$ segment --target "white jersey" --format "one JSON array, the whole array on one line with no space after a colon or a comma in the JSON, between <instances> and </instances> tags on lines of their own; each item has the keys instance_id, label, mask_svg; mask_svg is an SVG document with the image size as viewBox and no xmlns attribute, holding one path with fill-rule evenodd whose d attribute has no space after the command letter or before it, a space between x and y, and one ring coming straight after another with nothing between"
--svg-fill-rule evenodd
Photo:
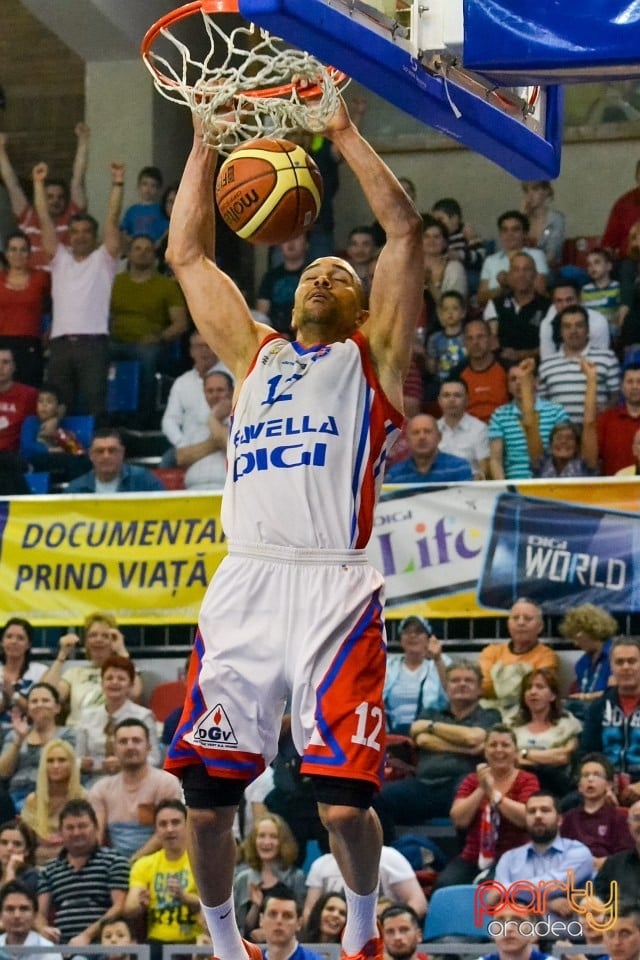
<instances>
[{"instance_id":1,"label":"white jersey","mask_svg":"<svg viewBox=\"0 0 640 960\"><path fill-rule=\"evenodd\" d=\"M327 550L364 549L371 535L374 507L380 490L386 457L402 424L402 415L392 407L377 382L366 341L359 331L348 341L306 348L273 335L263 343L241 389L231 423L228 450L228 469L221 515L226 536L231 542L299 547Z\"/></svg>"}]
</instances>

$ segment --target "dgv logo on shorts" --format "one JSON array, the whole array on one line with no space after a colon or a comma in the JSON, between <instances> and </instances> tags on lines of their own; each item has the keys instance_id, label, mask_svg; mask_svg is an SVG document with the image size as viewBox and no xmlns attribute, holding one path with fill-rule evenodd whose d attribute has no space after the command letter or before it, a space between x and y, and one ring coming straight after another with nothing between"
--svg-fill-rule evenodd
<instances>
[{"instance_id":1,"label":"dgv logo on shorts","mask_svg":"<svg viewBox=\"0 0 640 960\"><path fill-rule=\"evenodd\" d=\"M231 724L224 708L221 704L217 704L197 722L192 734L194 743L222 748L238 748L238 742Z\"/></svg>"}]
</instances>

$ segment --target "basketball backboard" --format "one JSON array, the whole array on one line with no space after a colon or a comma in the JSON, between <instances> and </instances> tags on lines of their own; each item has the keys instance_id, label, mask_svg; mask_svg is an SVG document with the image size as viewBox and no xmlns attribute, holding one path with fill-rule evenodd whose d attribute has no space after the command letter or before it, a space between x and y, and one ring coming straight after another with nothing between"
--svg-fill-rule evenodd
<instances>
[{"instance_id":1,"label":"basketball backboard","mask_svg":"<svg viewBox=\"0 0 640 960\"><path fill-rule=\"evenodd\" d=\"M239 0L240 15L343 71L402 110L494 161L520 180L556 178L560 170L562 121L562 98L559 86L497 87L494 81L468 70L463 61L463 0L430 0L429 5L419 0L276 0Z\"/></svg>"},{"instance_id":2,"label":"basketball backboard","mask_svg":"<svg viewBox=\"0 0 640 960\"><path fill-rule=\"evenodd\" d=\"M464 0L464 61L467 68L480 71L501 83L512 83L583 82L625 80L640 77L640 9L638 3L628 0L582 0L578 3L535 3L530 0Z\"/></svg>"}]
</instances>

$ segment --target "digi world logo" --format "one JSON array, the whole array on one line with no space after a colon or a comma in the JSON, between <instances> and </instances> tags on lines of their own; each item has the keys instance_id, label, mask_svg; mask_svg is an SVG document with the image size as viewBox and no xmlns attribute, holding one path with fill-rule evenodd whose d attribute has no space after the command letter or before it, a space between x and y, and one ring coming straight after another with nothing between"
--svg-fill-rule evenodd
<instances>
[{"instance_id":1,"label":"digi world logo","mask_svg":"<svg viewBox=\"0 0 640 960\"><path fill-rule=\"evenodd\" d=\"M496 880L486 880L477 885L474 896L474 925L480 928L486 927L489 935L493 937L504 936L508 929L516 927L522 936L541 938L571 936L581 937L590 932L601 934L612 928L617 921L619 897L618 883L614 880L610 884L608 901L603 901L595 895L592 881L586 881L583 887L576 886L574 870L568 869L566 881L554 880L533 882L525 880L517 881L507 886ZM500 919L502 913L522 915L523 920ZM562 901L564 905L561 910L555 901Z\"/></svg>"}]
</instances>

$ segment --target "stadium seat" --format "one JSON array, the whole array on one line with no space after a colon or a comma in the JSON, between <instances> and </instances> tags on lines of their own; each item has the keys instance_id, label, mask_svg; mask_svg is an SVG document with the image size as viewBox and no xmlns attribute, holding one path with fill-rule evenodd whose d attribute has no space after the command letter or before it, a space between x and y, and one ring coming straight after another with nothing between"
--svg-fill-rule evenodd
<instances>
[{"instance_id":1,"label":"stadium seat","mask_svg":"<svg viewBox=\"0 0 640 960\"><path fill-rule=\"evenodd\" d=\"M480 926L474 923L474 900L477 888L474 884L454 885L438 889L432 894L424 927L424 941L431 941L445 937L470 939L482 941L491 939L487 929L490 917L485 917Z\"/></svg>"},{"instance_id":2,"label":"stadium seat","mask_svg":"<svg viewBox=\"0 0 640 960\"><path fill-rule=\"evenodd\" d=\"M47 472L31 472L24 475L28 487L31 494L48 494L50 491L50 474Z\"/></svg>"},{"instance_id":3,"label":"stadium seat","mask_svg":"<svg viewBox=\"0 0 640 960\"><path fill-rule=\"evenodd\" d=\"M75 415L65 416L60 423L61 427L72 432L81 444L85 451L88 451L90 445L92 440L95 428L95 420L94 415Z\"/></svg>"},{"instance_id":4,"label":"stadium seat","mask_svg":"<svg viewBox=\"0 0 640 960\"><path fill-rule=\"evenodd\" d=\"M185 489L184 480L184 469L176 467L174 468L167 468L153 467L152 472L161 480L166 490L181 490Z\"/></svg>"},{"instance_id":5,"label":"stadium seat","mask_svg":"<svg viewBox=\"0 0 640 960\"><path fill-rule=\"evenodd\" d=\"M112 413L134 412L138 410L139 396L140 362L133 360L118 360L110 362L107 380L107 412Z\"/></svg>"},{"instance_id":6,"label":"stadium seat","mask_svg":"<svg viewBox=\"0 0 640 960\"><path fill-rule=\"evenodd\" d=\"M186 697L187 689L186 684L184 680L178 680L161 683L156 685L151 694L149 700L149 708L158 722L162 722L178 707L183 705Z\"/></svg>"}]
</instances>

